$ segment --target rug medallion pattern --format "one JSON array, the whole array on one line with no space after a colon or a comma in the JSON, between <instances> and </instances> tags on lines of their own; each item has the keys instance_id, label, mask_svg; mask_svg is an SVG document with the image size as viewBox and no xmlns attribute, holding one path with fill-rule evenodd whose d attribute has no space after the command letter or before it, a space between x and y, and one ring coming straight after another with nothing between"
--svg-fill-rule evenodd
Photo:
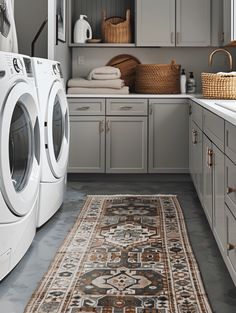
<instances>
[{"instance_id":1,"label":"rug medallion pattern","mask_svg":"<svg viewBox=\"0 0 236 313\"><path fill-rule=\"evenodd\" d=\"M198 267L189 242L181 208L175 196L89 196L74 226L56 256L50 268L29 303L25 311L27 313L57 313L61 312L70 313L88 312L109 313L212 313L203 287Z\"/></svg>"}]
</instances>

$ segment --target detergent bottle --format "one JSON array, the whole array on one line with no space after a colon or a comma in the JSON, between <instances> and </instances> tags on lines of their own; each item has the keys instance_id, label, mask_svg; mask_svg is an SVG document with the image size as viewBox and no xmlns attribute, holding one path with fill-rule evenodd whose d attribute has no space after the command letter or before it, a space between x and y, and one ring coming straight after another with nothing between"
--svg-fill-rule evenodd
<instances>
[{"instance_id":1,"label":"detergent bottle","mask_svg":"<svg viewBox=\"0 0 236 313\"><path fill-rule=\"evenodd\" d=\"M80 18L76 21L74 29L74 43L86 43L87 39L91 39L92 37L92 30L90 24L83 18L87 18L87 16L85 15L80 15Z\"/></svg>"}]
</instances>

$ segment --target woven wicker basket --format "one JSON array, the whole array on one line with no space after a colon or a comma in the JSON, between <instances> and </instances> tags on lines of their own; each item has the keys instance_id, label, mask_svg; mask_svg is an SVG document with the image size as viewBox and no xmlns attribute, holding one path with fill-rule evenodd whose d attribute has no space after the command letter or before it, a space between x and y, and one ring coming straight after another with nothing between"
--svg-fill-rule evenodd
<instances>
[{"instance_id":1,"label":"woven wicker basket","mask_svg":"<svg viewBox=\"0 0 236 313\"><path fill-rule=\"evenodd\" d=\"M202 86L202 90L203 96L204 98L213 99L236 99L236 76L230 75L224 75L209 73L203 73L201 74Z\"/></svg>"},{"instance_id":2,"label":"woven wicker basket","mask_svg":"<svg viewBox=\"0 0 236 313\"><path fill-rule=\"evenodd\" d=\"M103 12L102 25L102 32L103 42L108 43L130 43L131 41L131 28L130 15L130 11L129 8L126 12L126 19L120 17L116 17L106 18L106 14L104 10Z\"/></svg>"},{"instance_id":3,"label":"woven wicker basket","mask_svg":"<svg viewBox=\"0 0 236 313\"><path fill-rule=\"evenodd\" d=\"M171 64L143 64L137 65L136 70L135 92L139 93L143 93L164 94L176 94L180 93L180 67L182 66L176 64L175 61L172 61Z\"/></svg>"}]
</instances>

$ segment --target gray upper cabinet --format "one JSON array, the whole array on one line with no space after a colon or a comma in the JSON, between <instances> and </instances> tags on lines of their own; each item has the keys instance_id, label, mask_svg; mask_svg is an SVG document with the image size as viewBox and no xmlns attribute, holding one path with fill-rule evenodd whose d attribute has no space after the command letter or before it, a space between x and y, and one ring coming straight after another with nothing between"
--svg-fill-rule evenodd
<instances>
[{"instance_id":1,"label":"gray upper cabinet","mask_svg":"<svg viewBox=\"0 0 236 313\"><path fill-rule=\"evenodd\" d=\"M137 0L137 5L136 38L136 44L139 46L175 46L175 0Z\"/></svg>"},{"instance_id":2,"label":"gray upper cabinet","mask_svg":"<svg viewBox=\"0 0 236 313\"><path fill-rule=\"evenodd\" d=\"M176 46L209 46L211 43L211 0L176 0Z\"/></svg>"},{"instance_id":3,"label":"gray upper cabinet","mask_svg":"<svg viewBox=\"0 0 236 313\"><path fill-rule=\"evenodd\" d=\"M147 173L147 117L139 116L141 117L126 116L116 117L112 116L106 118L106 173Z\"/></svg>"},{"instance_id":4,"label":"gray upper cabinet","mask_svg":"<svg viewBox=\"0 0 236 313\"><path fill-rule=\"evenodd\" d=\"M149 115L150 113L149 122L149 172L154 173L185 173L189 172L189 154L188 131L189 127L188 123L189 117L189 108L188 101L184 99L157 99L149 101Z\"/></svg>"},{"instance_id":5,"label":"gray upper cabinet","mask_svg":"<svg viewBox=\"0 0 236 313\"><path fill-rule=\"evenodd\" d=\"M145 0L147 1L137 0L136 42L138 46L209 46L211 43L211 0Z\"/></svg>"}]
</instances>

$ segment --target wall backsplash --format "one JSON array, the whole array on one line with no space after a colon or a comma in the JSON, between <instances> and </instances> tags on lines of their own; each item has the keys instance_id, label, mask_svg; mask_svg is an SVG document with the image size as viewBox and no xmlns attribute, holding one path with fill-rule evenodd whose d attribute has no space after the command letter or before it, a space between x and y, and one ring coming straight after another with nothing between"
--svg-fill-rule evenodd
<instances>
[{"instance_id":1,"label":"wall backsplash","mask_svg":"<svg viewBox=\"0 0 236 313\"><path fill-rule=\"evenodd\" d=\"M130 54L137 57L142 63L169 63L173 59L185 69L187 73L191 70L193 72L197 83L197 92L201 92L201 80L200 76L201 72L208 72L229 71L229 64L226 56L222 53L218 53L214 55L212 67L209 67L208 62L208 56L215 48L127 48L100 48L74 48L72 55L73 60L72 63L72 73L73 77L82 76L86 76L89 72L89 71L95 67L104 65L113 57L119 54ZM236 56L236 48L231 48L229 49L233 56L233 61ZM236 70L236 64L234 61L234 70Z\"/></svg>"}]
</instances>

